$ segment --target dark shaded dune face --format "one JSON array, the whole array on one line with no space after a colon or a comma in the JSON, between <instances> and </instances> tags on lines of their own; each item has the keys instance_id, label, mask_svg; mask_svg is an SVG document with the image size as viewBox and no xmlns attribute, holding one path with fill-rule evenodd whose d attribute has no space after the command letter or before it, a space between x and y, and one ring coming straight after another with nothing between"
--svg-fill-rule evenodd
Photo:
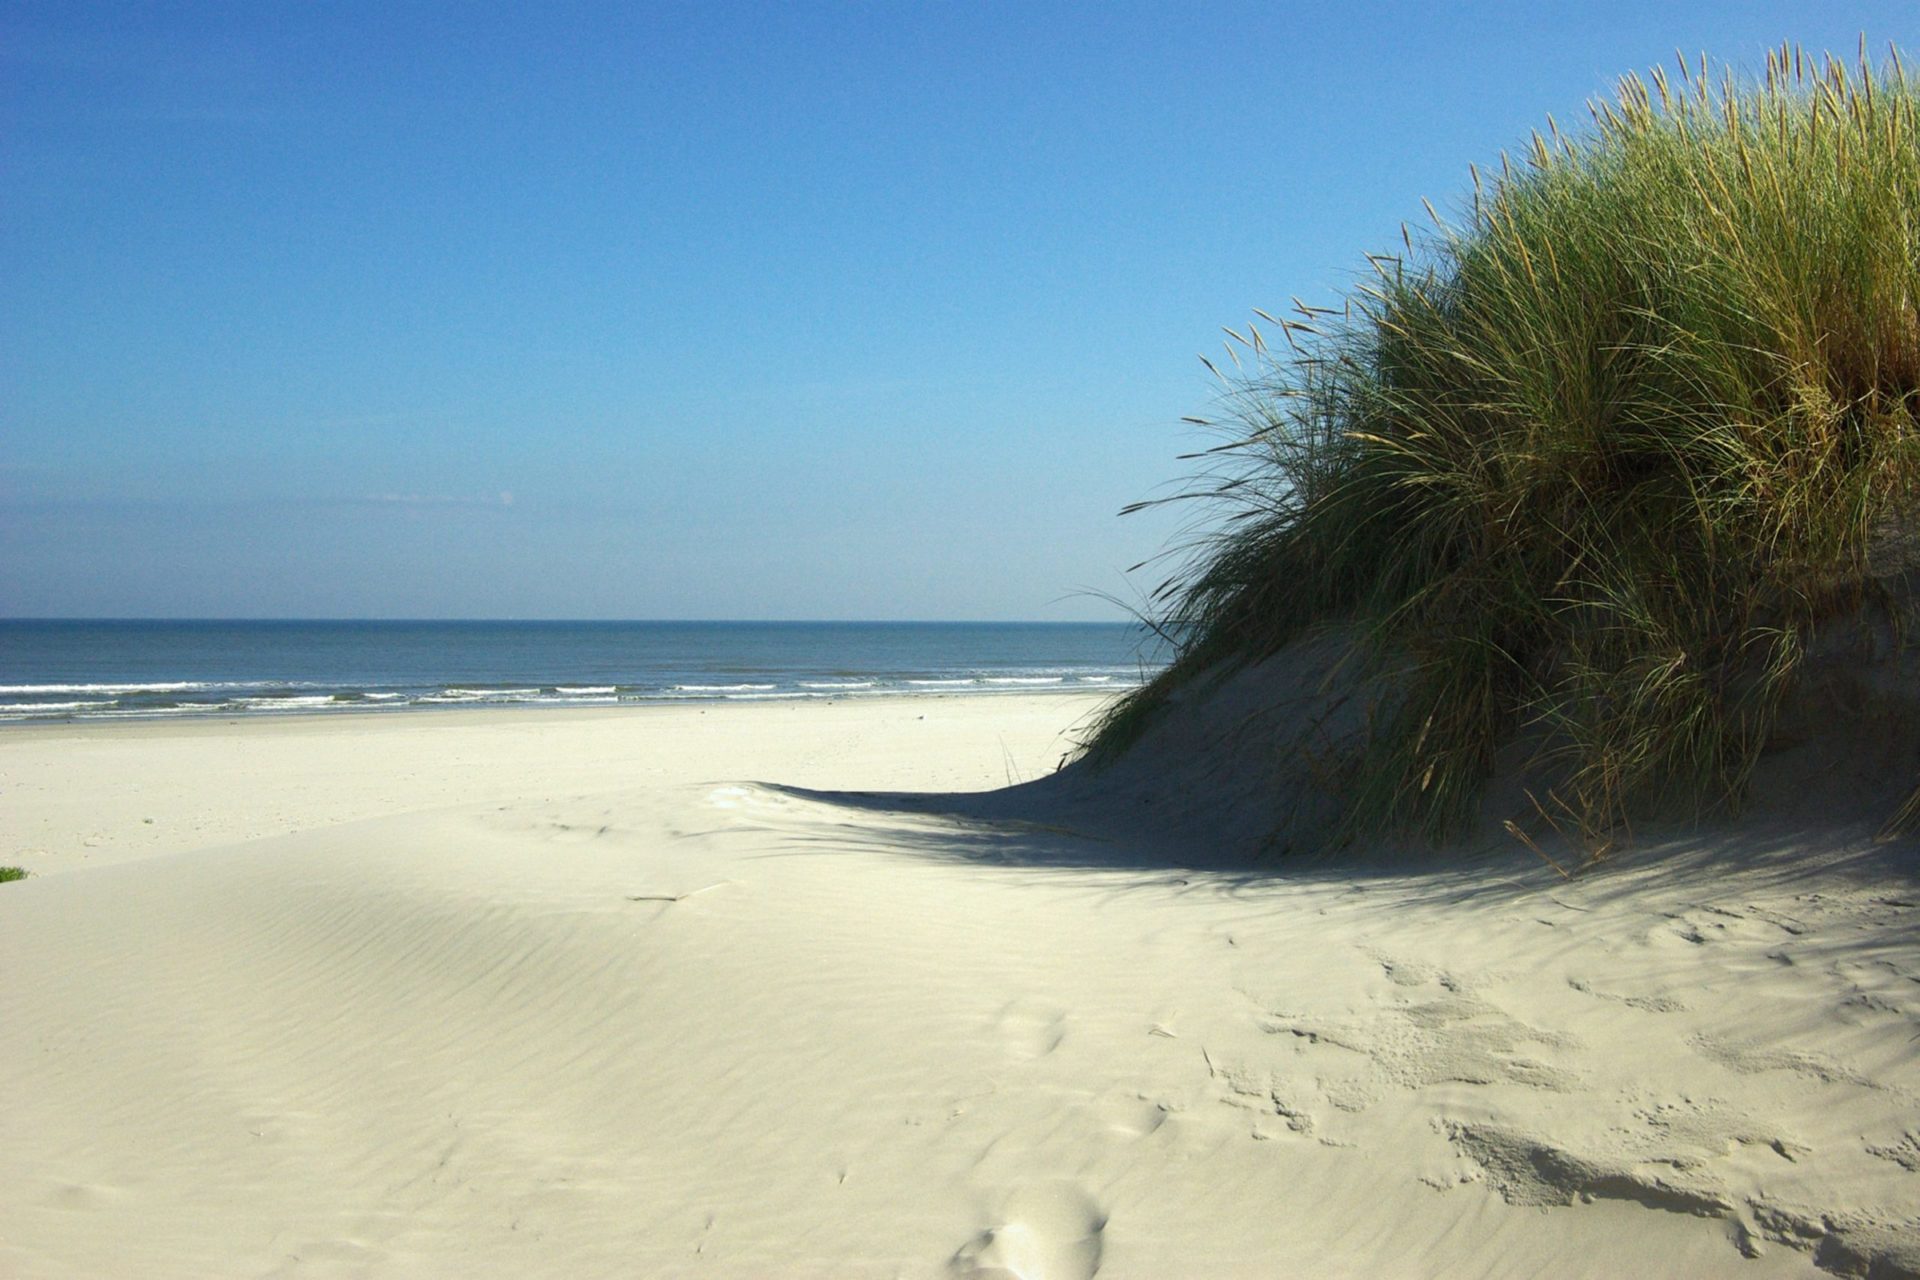
<instances>
[{"instance_id":1,"label":"dark shaded dune face","mask_svg":"<svg viewBox=\"0 0 1920 1280\"><path fill-rule=\"evenodd\" d=\"M1264 662L1236 668L1222 664L1169 690L1128 745L1104 757L1079 759L1052 777L970 802L981 815L1053 822L1078 830L1185 852L1190 862L1277 863L1331 855L1453 857L1522 844L1506 832L1508 822L1564 848L1568 832L1544 820L1537 799L1551 796L1554 785L1552 743L1518 734L1506 745L1485 785L1476 823L1448 843L1345 838L1349 784L1393 693L1390 679L1361 675L1368 667L1349 630L1329 629L1294 643ZM1902 594L1828 618L1808 642L1797 678L1737 805L1705 811L1676 808L1642 814L1645 836L1669 826L1693 827L1701 818L1836 829L1866 826L1898 836L1918 815L1901 816L1902 805L1920 782L1920 654L1911 638L1920 632L1920 607L1902 585Z\"/></svg>"},{"instance_id":2,"label":"dark shaded dune face","mask_svg":"<svg viewBox=\"0 0 1920 1280\"><path fill-rule=\"evenodd\" d=\"M1129 845L1157 848L1169 856L1196 865L1265 862L1322 853L1336 842L1342 816L1341 789L1352 758L1364 743L1368 723L1387 691L1381 681L1364 678L1351 658L1351 635L1332 629L1292 644L1262 663L1236 667L1224 664L1172 688L1146 713L1134 739L1118 752L1076 760L1049 778L971 801L966 808L983 816L1048 822Z\"/></svg>"},{"instance_id":3,"label":"dark shaded dune face","mask_svg":"<svg viewBox=\"0 0 1920 1280\"><path fill-rule=\"evenodd\" d=\"M1112 760L1080 762L1060 776L1060 793L1067 801L1110 810L1107 823L1122 830L1164 832L1202 842L1228 857L1315 852L1332 839L1339 820L1338 786L1342 760L1354 751L1367 727L1368 694L1342 665L1349 637L1332 632L1294 644L1263 663L1238 669L1220 667L1168 693L1136 742Z\"/></svg>"},{"instance_id":4,"label":"dark shaded dune face","mask_svg":"<svg viewBox=\"0 0 1920 1280\"><path fill-rule=\"evenodd\" d=\"M1920 779L1920 607L1912 574L1880 584L1893 592L1877 603L1829 619L1810 640L1796 686L1784 702L1767 750L1758 761L1745 797L1753 815L1820 824L1850 820L1871 822L1882 839L1906 838L1916 831L1913 802Z\"/></svg>"}]
</instances>

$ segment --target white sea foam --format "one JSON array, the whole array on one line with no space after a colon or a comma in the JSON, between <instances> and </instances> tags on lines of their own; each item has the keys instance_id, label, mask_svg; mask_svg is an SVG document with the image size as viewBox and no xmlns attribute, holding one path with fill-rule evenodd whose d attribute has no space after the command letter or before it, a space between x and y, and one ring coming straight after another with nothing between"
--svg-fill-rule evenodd
<instances>
[{"instance_id":1,"label":"white sea foam","mask_svg":"<svg viewBox=\"0 0 1920 1280\"><path fill-rule=\"evenodd\" d=\"M800 681L801 687L812 690L847 691L875 688L877 681L868 680L866 681Z\"/></svg>"},{"instance_id":2,"label":"white sea foam","mask_svg":"<svg viewBox=\"0 0 1920 1280\"><path fill-rule=\"evenodd\" d=\"M553 693L540 688L498 689L447 688L437 693L423 695L416 699L417 703L468 705L479 703L506 703L526 705L557 705L583 703L610 704L619 702L616 686L591 686L573 687L561 686Z\"/></svg>"},{"instance_id":3,"label":"white sea foam","mask_svg":"<svg viewBox=\"0 0 1920 1280\"><path fill-rule=\"evenodd\" d=\"M909 679L905 682L910 685L922 687L965 687L977 684L976 680L972 678L960 678L958 679Z\"/></svg>"},{"instance_id":4,"label":"white sea foam","mask_svg":"<svg viewBox=\"0 0 1920 1280\"><path fill-rule=\"evenodd\" d=\"M985 682L991 685L1016 686L1034 686L1055 685L1063 682L1063 676L1042 676L1040 677L986 677Z\"/></svg>"},{"instance_id":5,"label":"white sea foam","mask_svg":"<svg viewBox=\"0 0 1920 1280\"><path fill-rule=\"evenodd\" d=\"M778 686L771 683L739 683L722 685L704 685L682 684L673 686L675 691L686 693L732 693L773 690Z\"/></svg>"},{"instance_id":6,"label":"white sea foam","mask_svg":"<svg viewBox=\"0 0 1920 1280\"><path fill-rule=\"evenodd\" d=\"M108 694L115 695L146 693L159 693L266 687L271 682L259 681L233 682L212 682L178 681L147 683L100 683L0 685L0 695Z\"/></svg>"},{"instance_id":7,"label":"white sea foam","mask_svg":"<svg viewBox=\"0 0 1920 1280\"><path fill-rule=\"evenodd\" d=\"M693 691L681 687L632 696L622 701L661 702L736 701L811 699L828 697L825 693L794 690L777 690L777 686L759 686L752 688L722 692L702 689Z\"/></svg>"},{"instance_id":8,"label":"white sea foam","mask_svg":"<svg viewBox=\"0 0 1920 1280\"><path fill-rule=\"evenodd\" d=\"M278 710L311 709L335 704L332 695L318 695L243 697L235 700L238 706L251 710Z\"/></svg>"},{"instance_id":9,"label":"white sea foam","mask_svg":"<svg viewBox=\"0 0 1920 1280\"><path fill-rule=\"evenodd\" d=\"M440 704L465 704L481 702L522 702L539 699L543 692L540 688L483 688L449 687L437 693L423 695L416 700L421 703Z\"/></svg>"}]
</instances>

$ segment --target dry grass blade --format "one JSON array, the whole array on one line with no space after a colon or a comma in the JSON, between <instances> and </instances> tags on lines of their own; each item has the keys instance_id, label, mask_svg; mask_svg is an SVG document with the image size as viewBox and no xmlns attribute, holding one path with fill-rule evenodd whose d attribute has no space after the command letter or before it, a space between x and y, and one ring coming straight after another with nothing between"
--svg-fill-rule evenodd
<instances>
[{"instance_id":1,"label":"dry grass blade","mask_svg":"<svg viewBox=\"0 0 1920 1280\"><path fill-rule=\"evenodd\" d=\"M1875 843L1891 843L1912 834L1920 825L1920 786L1916 788L1876 834Z\"/></svg>"},{"instance_id":2,"label":"dry grass blade","mask_svg":"<svg viewBox=\"0 0 1920 1280\"><path fill-rule=\"evenodd\" d=\"M627 895L626 900L632 902L649 902L678 903L728 885L732 881L721 881L678 894L649 894Z\"/></svg>"},{"instance_id":3,"label":"dry grass blade","mask_svg":"<svg viewBox=\"0 0 1920 1280\"><path fill-rule=\"evenodd\" d=\"M1564 879L1571 880L1572 874L1549 855L1522 829L1511 818L1503 821L1504 830L1536 855Z\"/></svg>"}]
</instances>

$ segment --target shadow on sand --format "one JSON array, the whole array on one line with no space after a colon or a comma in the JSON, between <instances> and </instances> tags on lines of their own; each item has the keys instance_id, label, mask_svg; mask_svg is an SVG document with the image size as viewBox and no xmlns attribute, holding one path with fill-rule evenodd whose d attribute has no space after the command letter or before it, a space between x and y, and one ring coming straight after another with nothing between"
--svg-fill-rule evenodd
<instances>
[{"instance_id":1,"label":"shadow on sand","mask_svg":"<svg viewBox=\"0 0 1920 1280\"><path fill-rule=\"evenodd\" d=\"M1409 844L1260 860L1197 834L1145 827L1130 831L1087 820L1086 810L1043 780L995 791L936 793L820 790L772 783L755 784L767 792L822 807L795 839L808 846L900 853L929 859L1044 872L1097 873L1106 887L1203 892L1213 896L1256 897L1310 888L1360 893L1390 888L1397 902L1481 904L1532 897L1577 911L1623 904L1662 884L1710 894L1716 882L1737 880L1740 895L1790 893L1812 882L1892 889L1891 906L1920 905L1920 839L1876 844L1871 825L1759 817L1739 822L1723 818L1651 831L1598 864L1568 879L1506 835L1488 835L1441 850Z\"/></svg>"}]
</instances>

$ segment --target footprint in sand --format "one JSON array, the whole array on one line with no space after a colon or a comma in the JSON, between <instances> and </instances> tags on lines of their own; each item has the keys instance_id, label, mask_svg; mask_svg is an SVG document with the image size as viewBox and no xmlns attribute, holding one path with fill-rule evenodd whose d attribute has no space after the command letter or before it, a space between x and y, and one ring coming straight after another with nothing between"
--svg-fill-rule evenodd
<instances>
[{"instance_id":1,"label":"footprint in sand","mask_svg":"<svg viewBox=\"0 0 1920 1280\"><path fill-rule=\"evenodd\" d=\"M1618 1003L1645 1012L1665 1013L1686 1011L1687 1007L1683 1002L1667 996L1639 994L1624 994L1599 990L1583 979L1569 977L1568 984L1571 989L1604 1001Z\"/></svg>"},{"instance_id":2,"label":"footprint in sand","mask_svg":"<svg viewBox=\"0 0 1920 1280\"><path fill-rule=\"evenodd\" d=\"M1887 1085L1865 1077L1840 1062L1821 1054L1797 1051L1754 1040L1725 1038L1699 1033L1688 1038L1688 1043L1699 1053L1742 1076L1772 1071L1789 1072L1811 1081L1826 1085L1846 1084L1868 1089L1887 1090Z\"/></svg>"},{"instance_id":3,"label":"footprint in sand","mask_svg":"<svg viewBox=\"0 0 1920 1280\"><path fill-rule=\"evenodd\" d=\"M1480 1170L1483 1181L1510 1205L1549 1209L1608 1201L1636 1203L1646 1208L1727 1221L1732 1245L1751 1259L1776 1243L1808 1255L1820 1270L1851 1276L1913 1276L1920 1220L1886 1208L1826 1208L1774 1199L1763 1182L1726 1179L1717 1165L1744 1149L1758 1147L1788 1165L1810 1156L1812 1149L1714 1104L1698 1104L1683 1099L1637 1110L1631 1118L1575 1150L1552 1137L1497 1124L1435 1119L1457 1152ZM1869 1147L1871 1153L1899 1159Z\"/></svg>"},{"instance_id":4,"label":"footprint in sand","mask_svg":"<svg viewBox=\"0 0 1920 1280\"><path fill-rule=\"evenodd\" d=\"M1022 998L1002 1010L996 1021L998 1032L1010 1056L1018 1060L1029 1060L1045 1056L1058 1047L1065 1037L1065 1011L1058 1007Z\"/></svg>"},{"instance_id":5,"label":"footprint in sand","mask_svg":"<svg viewBox=\"0 0 1920 1280\"><path fill-rule=\"evenodd\" d=\"M1108 1130L1123 1137L1142 1138L1159 1130L1169 1118L1171 1112L1165 1104L1140 1095L1108 1097L1100 1103L1099 1110Z\"/></svg>"},{"instance_id":6,"label":"footprint in sand","mask_svg":"<svg viewBox=\"0 0 1920 1280\"><path fill-rule=\"evenodd\" d=\"M1345 1051L1338 1074L1321 1078L1326 1091L1350 1072L1355 1058L1364 1066L1363 1075L1340 1088L1363 1106L1373 1084L1412 1090L1446 1082L1477 1085L1518 1084L1564 1093L1578 1084L1574 1073L1530 1056L1533 1050L1569 1047L1570 1038L1517 1021L1490 1003L1475 997L1445 992L1418 1002L1389 1006L1370 1018L1319 1018L1276 1012L1261 1017L1259 1025L1270 1034L1289 1037L1296 1050L1325 1058L1328 1050ZM1343 1109L1361 1109L1333 1099Z\"/></svg>"},{"instance_id":7,"label":"footprint in sand","mask_svg":"<svg viewBox=\"0 0 1920 1280\"><path fill-rule=\"evenodd\" d=\"M1027 1185L1010 1196L996 1224L985 1229L955 1253L949 1264L950 1274L970 1280L1090 1280L1098 1271L1102 1255L1102 1237L1108 1219L1104 1209L1073 1182L1058 1181Z\"/></svg>"},{"instance_id":8,"label":"footprint in sand","mask_svg":"<svg viewBox=\"0 0 1920 1280\"><path fill-rule=\"evenodd\" d=\"M1753 906L1741 910L1705 904L1696 904L1676 911L1664 912L1662 923L1652 928L1646 936L1650 944L1671 946L1677 942L1697 946L1725 943L1772 944L1807 933L1807 926L1797 920L1779 913Z\"/></svg>"}]
</instances>

